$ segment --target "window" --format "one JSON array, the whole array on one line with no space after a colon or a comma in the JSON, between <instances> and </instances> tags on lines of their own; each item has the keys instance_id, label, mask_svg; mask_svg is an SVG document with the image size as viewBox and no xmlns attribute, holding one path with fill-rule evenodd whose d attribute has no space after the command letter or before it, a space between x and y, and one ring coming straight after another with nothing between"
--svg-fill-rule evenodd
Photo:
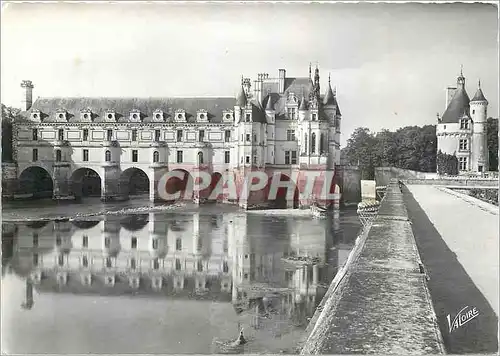
<instances>
[{"instance_id":1,"label":"window","mask_svg":"<svg viewBox=\"0 0 500 356\"><path fill-rule=\"evenodd\" d=\"M83 149L83 161L88 161L89 159L89 153L88 149Z\"/></svg>"},{"instance_id":2,"label":"window","mask_svg":"<svg viewBox=\"0 0 500 356\"><path fill-rule=\"evenodd\" d=\"M105 153L105 160L106 162L110 162L111 160L111 153L108 149Z\"/></svg>"},{"instance_id":3,"label":"window","mask_svg":"<svg viewBox=\"0 0 500 356\"><path fill-rule=\"evenodd\" d=\"M312 114L312 121L316 121L317 119L317 114L313 113L315 114Z\"/></svg>"},{"instance_id":4,"label":"window","mask_svg":"<svg viewBox=\"0 0 500 356\"><path fill-rule=\"evenodd\" d=\"M177 151L177 163L183 163L183 151Z\"/></svg>"},{"instance_id":5,"label":"window","mask_svg":"<svg viewBox=\"0 0 500 356\"><path fill-rule=\"evenodd\" d=\"M177 142L181 142L183 138L183 131L181 130L177 130Z\"/></svg>"},{"instance_id":6,"label":"window","mask_svg":"<svg viewBox=\"0 0 500 356\"><path fill-rule=\"evenodd\" d=\"M87 248L88 246L88 237L87 235L83 235L82 242L82 246L83 248Z\"/></svg>"},{"instance_id":7,"label":"window","mask_svg":"<svg viewBox=\"0 0 500 356\"><path fill-rule=\"evenodd\" d=\"M231 138L231 131L229 130L225 130L225 133L224 138L225 142L230 142Z\"/></svg>"},{"instance_id":8,"label":"window","mask_svg":"<svg viewBox=\"0 0 500 356\"><path fill-rule=\"evenodd\" d=\"M155 140L156 142L160 141L161 134L160 130L155 130Z\"/></svg>"},{"instance_id":9,"label":"window","mask_svg":"<svg viewBox=\"0 0 500 356\"><path fill-rule=\"evenodd\" d=\"M245 117L246 118L246 122L250 122L251 120L251 114L249 114L247 113Z\"/></svg>"},{"instance_id":10,"label":"window","mask_svg":"<svg viewBox=\"0 0 500 356\"><path fill-rule=\"evenodd\" d=\"M466 139L460 139L459 144L459 149L462 150L468 150L468 140Z\"/></svg>"},{"instance_id":11,"label":"window","mask_svg":"<svg viewBox=\"0 0 500 356\"><path fill-rule=\"evenodd\" d=\"M131 240L131 249L136 249L137 247L137 239L136 237L132 237Z\"/></svg>"},{"instance_id":12,"label":"window","mask_svg":"<svg viewBox=\"0 0 500 356\"><path fill-rule=\"evenodd\" d=\"M226 164L230 163L230 151L225 151L224 154L224 161Z\"/></svg>"},{"instance_id":13,"label":"window","mask_svg":"<svg viewBox=\"0 0 500 356\"><path fill-rule=\"evenodd\" d=\"M290 164L291 160L290 153L290 151L285 151L285 164Z\"/></svg>"},{"instance_id":14,"label":"window","mask_svg":"<svg viewBox=\"0 0 500 356\"><path fill-rule=\"evenodd\" d=\"M287 130L287 141L295 141L296 139L295 134L295 130Z\"/></svg>"},{"instance_id":15,"label":"window","mask_svg":"<svg viewBox=\"0 0 500 356\"><path fill-rule=\"evenodd\" d=\"M467 119L461 119L460 122L460 129L469 129L469 120Z\"/></svg>"},{"instance_id":16,"label":"window","mask_svg":"<svg viewBox=\"0 0 500 356\"><path fill-rule=\"evenodd\" d=\"M316 134L314 133L312 133L311 138L311 153L314 154L316 153Z\"/></svg>"},{"instance_id":17,"label":"window","mask_svg":"<svg viewBox=\"0 0 500 356\"><path fill-rule=\"evenodd\" d=\"M158 270L159 268L159 262L158 258L155 258L153 261L153 268L154 270Z\"/></svg>"},{"instance_id":18,"label":"window","mask_svg":"<svg viewBox=\"0 0 500 356\"><path fill-rule=\"evenodd\" d=\"M250 156L246 156L246 163L249 164L250 162Z\"/></svg>"},{"instance_id":19,"label":"window","mask_svg":"<svg viewBox=\"0 0 500 356\"><path fill-rule=\"evenodd\" d=\"M62 241L60 237L61 236L56 236L56 246L61 246L62 242Z\"/></svg>"},{"instance_id":20,"label":"window","mask_svg":"<svg viewBox=\"0 0 500 356\"><path fill-rule=\"evenodd\" d=\"M198 152L198 164L202 164L204 163L203 160L204 162L203 158L203 154L202 152Z\"/></svg>"},{"instance_id":21,"label":"window","mask_svg":"<svg viewBox=\"0 0 500 356\"><path fill-rule=\"evenodd\" d=\"M136 150L132 150L132 162L138 162L138 151Z\"/></svg>"},{"instance_id":22,"label":"window","mask_svg":"<svg viewBox=\"0 0 500 356\"><path fill-rule=\"evenodd\" d=\"M35 253L34 255L33 253L33 266L38 266L39 259L39 255Z\"/></svg>"},{"instance_id":23,"label":"window","mask_svg":"<svg viewBox=\"0 0 500 356\"><path fill-rule=\"evenodd\" d=\"M138 130L134 129L132 131L132 141L137 141L137 131Z\"/></svg>"},{"instance_id":24,"label":"window","mask_svg":"<svg viewBox=\"0 0 500 356\"><path fill-rule=\"evenodd\" d=\"M181 238L177 238L176 241L176 249L177 251L181 251L182 249L182 242Z\"/></svg>"},{"instance_id":25,"label":"window","mask_svg":"<svg viewBox=\"0 0 500 356\"><path fill-rule=\"evenodd\" d=\"M83 141L88 141L88 137L89 133L88 129L83 129Z\"/></svg>"},{"instance_id":26,"label":"window","mask_svg":"<svg viewBox=\"0 0 500 356\"><path fill-rule=\"evenodd\" d=\"M304 136L304 148L303 146L304 151L302 152L307 153L308 141L308 136L306 133Z\"/></svg>"},{"instance_id":27,"label":"window","mask_svg":"<svg viewBox=\"0 0 500 356\"><path fill-rule=\"evenodd\" d=\"M297 151L291 151L291 164L297 164Z\"/></svg>"},{"instance_id":28,"label":"window","mask_svg":"<svg viewBox=\"0 0 500 356\"><path fill-rule=\"evenodd\" d=\"M295 108L288 108L288 115L289 119L294 120L295 118Z\"/></svg>"},{"instance_id":29,"label":"window","mask_svg":"<svg viewBox=\"0 0 500 356\"><path fill-rule=\"evenodd\" d=\"M58 257L58 264L59 266L63 266L64 264L64 257L61 253Z\"/></svg>"},{"instance_id":30,"label":"window","mask_svg":"<svg viewBox=\"0 0 500 356\"><path fill-rule=\"evenodd\" d=\"M326 152L325 141L324 133L321 133L320 136L320 154L324 154Z\"/></svg>"},{"instance_id":31,"label":"window","mask_svg":"<svg viewBox=\"0 0 500 356\"><path fill-rule=\"evenodd\" d=\"M253 137L253 142L256 143L257 141L257 136L254 132Z\"/></svg>"},{"instance_id":32,"label":"window","mask_svg":"<svg viewBox=\"0 0 500 356\"><path fill-rule=\"evenodd\" d=\"M106 260L106 266L107 268L111 268L112 266L112 262L110 257L107 257Z\"/></svg>"},{"instance_id":33,"label":"window","mask_svg":"<svg viewBox=\"0 0 500 356\"><path fill-rule=\"evenodd\" d=\"M199 142L204 142L205 140L205 132L204 130L200 130L199 133Z\"/></svg>"},{"instance_id":34,"label":"window","mask_svg":"<svg viewBox=\"0 0 500 356\"><path fill-rule=\"evenodd\" d=\"M158 151L154 151L153 156L153 162L159 162L159 153Z\"/></svg>"},{"instance_id":35,"label":"window","mask_svg":"<svg viewBox=\"0 0 500 356\"><path fill-rule=\"evenodd\" d=\"M152 248L155 250L159 249L158 248L158 239L153 239L152 242Z\"/></svg>"},{"instance_id":36,"label":"window","mask_svg":"<svg viewBox=\"0 0 500 356\"><path fill-rule=\"evenodd\" d=\"M108 129L107 132L107 140L110 141L112 140L113 131L110 129Z\"/></svg>"},{"instance_id":37,"label":"window","mask_svg":"<svg viewBox=\"0 0 500 356\"><path fill-rule=\"evenodd\" d=\"M483 167L484 166L480 165L478 167L478 172L481 173L483 172Z\"/></svg>"},{"instance_id":38,"label":"window","mask_svg":"<svg viewBox=\"0 0 500 356\"><path fill-rule=\"evenodd\" d=\"M251 135L250 134L246 134L246 141L249 142L251 141Z\"/></svg>"},{"instance_id":39,"label":"window","mask_svg":"<svg viewBox=\"0 0 500 356\"><path fill-rule=\"evenodd\" d=\"M82 263L83 267L88 267L88 260L87 256L83 256L82 259Z\"/></svg>"},{"instance_id":40,"label":"window","mask_svg":"<svg viewBox=\"0 0 500 356\"><path fill-rule=\"evenodd\" d=\"M37 141L38 139L38 131L37 129L33 129L32 132L32 137L33 141Z\"/></svg>"},{"instance_id":41,"label":"window","mask_svg":"<svg viewBox=\"0 0 500 356\"><path fill-rule=\"evenodd\" d=\"M38 159L38 149L33 149L32 152L32 159L33 161L37 161Z\"/></svg>"},{"instance_id":42,"label":"window","mask_svg":"<svg viewBox=\"0 0 500 356\"><path fill-rule=\"evenodd\" d=\"M224 261L223 264L223 272L226 273L230 270L229 269L227 261Z\"/></svg>"},{"instance_id":43,"label":"window","mask_svg":"<svg viewBox=\"0 0 500 356\"><path fill-rule=\"evenodd\" d=\"M61 150L56 150L56 162L60 162L62 159L62 155Z\"/></svg>"},{"instance_id":44,"label":"window","mask_svg":"<svg viewBox=\"0 0 500 356\"><path fill-rule=\"evenodd\" d=\"M467 170L467 157L459 157L459 169L460 171L464 171Z\"/></svg>"},{"instance_id":45,"label":"window","mask_svg":"<svg viewBox=\"0 0 500 356\"><path fill-rule=\"evenodd\" d=\"M253 164L257 164L257 156L253 156Z\"/></svg>"},{"instance_id":46,"label":"window","mask_svg":"<svg viewBox=\"0 0 500 356\"><path fill-rule=\"evenodd\" d=\"M135 258L132 258L130 261L130 268L132 269L136 269L136 262Z\"/></svg>"},{"instance_id":47,"label":"window","mask_svg":"<svg viewBox=\"0 0 500 356\"><path fill-rule=\"evenodd\" d=\"M177 271L181 270L181 263L179 259L176 259L175 262L175 268Z\"/></svg>"},{"instance_id":48,"label":"window","mask_svg":"<svg viewBox=\"0 0 500 356\"><path fill-rule=\"evenodd\" d=\"M105 248L109 248L110 246L110 238L106 237L104 241Z\"/></svg>"},{"instance_id":49,"label":"window","mask_svg":"<svg viewBox=\"0 0 500 356\"><path fill-rule=\"evenodd\" d=\"M472 110L472 114L475 114L475 110Z\"/></svg>"},{"instance_id":50,"label":"window","mask_svg":"<svg viewBox=\"0 0 500 356\"><path fill-rule=\"evenodd\" d=\"M58 132L58 140L60 141L64 140L64 131L63 129L59 129Z\"/></svg>"},{"instance_id":51,"label":"window","mask_svg":"<svg viewBox=\"0 0 500 356\"><path fill-rule=\"evenodd\" d=\"M38 247L39 240L38 235L38 233L33 233L33 247Z\"/></svg>"},{"instance_id":52,"label":"window","mask_svg":"<svg viewBox=\"0 0 500 356\"><path fill-rule=\"evenodd\" d=\"M202 272L203 270L203 265L201 261L198 261L197 264L197 270L198 272Z\"/></svg>"}]
</instances>

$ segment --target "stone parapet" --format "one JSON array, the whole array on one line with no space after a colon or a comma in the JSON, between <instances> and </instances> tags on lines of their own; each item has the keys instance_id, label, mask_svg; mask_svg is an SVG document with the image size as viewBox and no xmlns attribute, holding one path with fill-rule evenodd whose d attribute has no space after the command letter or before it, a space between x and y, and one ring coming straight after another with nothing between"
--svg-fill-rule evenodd
<instances>
[{"instance_id":1,"label":"stone parapet","mask_svg":"<svg viewBox=\"0 0 500 356\"><path fill-rule=\"evenodd\" d=\"M350 256L348 262L332 283L334 290L329 291L322 302L322 309L314 325L309 327L310 333L302 349L301 354L350 354L361 353L390 354L445 354L443 342L438 326L427 284L427 278L417 248L400 188L396 180L392 180L381 203L379 214L369 229L360 239Z\"/></svg>"}]
</instances>

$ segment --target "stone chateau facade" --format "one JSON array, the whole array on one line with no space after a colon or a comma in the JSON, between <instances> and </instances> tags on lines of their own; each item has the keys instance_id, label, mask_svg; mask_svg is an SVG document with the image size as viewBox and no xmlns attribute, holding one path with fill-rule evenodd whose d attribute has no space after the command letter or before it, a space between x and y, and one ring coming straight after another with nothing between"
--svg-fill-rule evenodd
<instances>
[{"instance_id":1,"label":"stone chateau facade","mask_svg":"<svg viewBox=\"0 0 500 356\"><path fill-rule=\"evenodd\" d=\"M482 91L480 82L473 98L470 100L466 90L465 79L461 70L461 72L457 79L457 83L456 87L448 87L446 91L446 110L440 118L438 114L437 137L437 148L444 153L457 156L459 164L459 173L473 172L482 173L489 171L486 124L488 103Z\"/></svg>"},{"instance_id":2,"label":"stone chateau facade","mask_svg":"<svg viewBox=\"0 0 500 356\"><path fill-rule=\"evenodd\" d=\"M132 192L131 185L141 177L146 183L151 201L158 199L158 181L167 171L180 170L187 176L200 170L210 173L217 180L223 174L232 173L238 186L250 170L263 170L271 176L277 172L286 180L298 173L296 186L305 185L305 180L301 172L312 170L322 171L335 169L340 162L340 138L342 117L335 91L329 82L324 94L320 93L320 75L317 66L313 74L309 65L309 77L288 77L285 69L279 69L277 78L260 73L252 85L250 78L243 78L237 97L196 98L39 98L32 102L34 84L30 81L22 81L24 120L16 122L14 132L14 158L17 163L15 176L18 193L27 193L41 189L36 187L44 179L51 185L54 199L74 199L92 192L89 181L99 182L93 193L101 196L103 200L127 199ZM257 194L248 198L256 203L264 199ZM304 202L292 201L286 202L290 208ZM339 183L341 187L343 172L339 171Z\"/></svg>"}]
</instances>

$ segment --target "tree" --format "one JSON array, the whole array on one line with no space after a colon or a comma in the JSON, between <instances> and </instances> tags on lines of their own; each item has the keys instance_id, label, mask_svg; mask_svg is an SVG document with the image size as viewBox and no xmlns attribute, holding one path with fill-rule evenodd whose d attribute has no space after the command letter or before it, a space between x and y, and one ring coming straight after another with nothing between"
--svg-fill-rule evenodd
<instances>
[{"instance_id":1,"label":"tree","mask_svg":"<svg viewBox=\"0 0 500 356\"><path fill-rule=\"evenodd\" d=\"M486 132L487 130L487 143L489 158L489 171L498 171L498 120L491 117L487 119Z\"/></svg>"},{"instance_id":2,"label":"tree","mask_svg":"<svg viewBox=\"0 0 500 356\"><path fill-rule=\"evenodd\" d=\"M438 173L441 175L458 175L459 172L458 167L458 160L456 156L443 153L439 150L436 157Z\"/></svg>"},{"instance_id":3,"label":"tree","mask_svg":"<svg viewBox=\"0 0 500 356\"><path fill-rule=\"evenodd\" d=\"M13 150L12 146L13 128L13 122L21 117L20 114L21 110L16 108L9 107L2 104L1 105L2 134L2 162L13 162Z\"/></svg>"},{"instance_id":4,"label":"tree","mask_svg":"<svg viewBox=\"0 0 500 356\"><path fill-rule=\"evenodd\" d=\"M347 146L342 150L341 154L344 164L353 165L357 165L361 168L362 174L362 179L373 179L374 175L374 150L373 150L376 140L374 136L370 132L368 128L358 128L353 133L347 142Z\"/></svg>"}]
</instances>

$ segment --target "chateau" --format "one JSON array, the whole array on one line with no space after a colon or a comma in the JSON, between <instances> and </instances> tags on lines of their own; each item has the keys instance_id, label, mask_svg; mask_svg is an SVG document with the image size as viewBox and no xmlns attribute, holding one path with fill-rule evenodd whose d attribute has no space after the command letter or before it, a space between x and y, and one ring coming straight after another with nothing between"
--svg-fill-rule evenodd
<instances>
[{"instance_id":1,"label":"chateau","mask_svg":"<svg viewBox=\"0 0 500 356\"><path fill-rule=\"evenodd\" d=\"M457 87L448 87L446 91L446 109L444 113L440 118L438 114L437 137L437 149L444 153L457 156L459 164L459 172L463 173L468 172L474 172L481 173L489 171L486 124L487 120L487 111L488 103L481 89L480 82L473 98L470 100L465 87L465 78L461 70L457 80Z\"/></svg>"},{"instance_id":2,"label":"chateau","mask_svg":"<svg viewBox=\"0 0 500 356\"><path fill-rule=\"evenodd\" d=\"M139 190L148 191L151 200L158 199L157 185L160 177L170 170L182 170L187 178L190 173L201 170L210 173L217 181L223 172L232 172L239 183L249 170L264 170L270 174L280 172L287 181L293 173L298 173L299 180L294 184L302 184L300 172L310 170L333 170L340 162L340 138L341 114L336 97L329 80L324 95L320 94L320 75L317 66L313 74L309 65L309 77L289 77L284 69L279 69L277 78L264 73L258 75L252 86L250 78L243 78L237 97L197 98L39 98L32 102L34 84L30 81L22 81L24 121L17 122L14 137L14 159L17 163L17 192L24 193L46 191L56 199L72 199L87 195L100 195L104 200L125 199ZM175 183L180 191L186 180ZM299 202L287 202L297 207Z\"/></svg>"}]
</instances>

